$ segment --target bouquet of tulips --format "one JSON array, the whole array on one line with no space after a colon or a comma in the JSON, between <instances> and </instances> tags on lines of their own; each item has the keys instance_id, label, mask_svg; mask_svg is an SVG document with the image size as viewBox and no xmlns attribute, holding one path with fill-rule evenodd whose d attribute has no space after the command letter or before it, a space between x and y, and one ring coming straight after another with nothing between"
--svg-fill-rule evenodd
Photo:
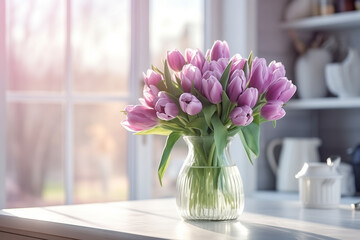
<instances>
[{"instance_id":1,"label":"bouquet of tulips","mask_svg":"<svg viewBox=\"0 0 360 240\"><path fill-rule=\"evenodd\" d=\"M129 105L124 111L128 118L121 123L125 128L138 134L156 134L168 136L159 167L159 175L160 183L166 169L172 148L180 136L213 136L216 147L216 152L220 154L225 147L225 139L230 136L239 135L250 161L259 154L259 136L260 124L267 121L275 121L283 117L285 113L283 106L294 94L297 88L285 76L285 69L282 63L273 61L268 64L264 58L253 58L252 54L246 59L237 54L231 57L227 42L218 40L213 44L212 48L207 51L205 55L198 49L186 49L184 55L177 50L168 51L162 70L154 66L143 75L145 83L143 90L143 96L140 100L140 105Z\"/></svg>"}]
</instances>

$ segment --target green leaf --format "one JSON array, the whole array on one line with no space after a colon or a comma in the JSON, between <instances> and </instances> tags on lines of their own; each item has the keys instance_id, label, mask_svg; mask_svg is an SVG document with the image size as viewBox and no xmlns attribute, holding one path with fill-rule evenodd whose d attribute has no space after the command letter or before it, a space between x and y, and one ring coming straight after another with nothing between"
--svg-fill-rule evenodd
<instances>
[{"instance_id":1,"label":"green leaf","mask_svg":"<svg viewBox=\"0 0 360 240\"><path fill-rule=\"evenodd\" d=\"M205 97L196 89L193 86L191 92L194 96L195 96L201 101L203 105L212 105L212 103Z\"/></svg>"},{"instance_id":2,"label":"green leaf","mask_svg":"<svg viewBox=\"0 0 360 240\"><path fill-rule=\"evenodd\" d=\"M220 82L224 91L226 91L227 86L230 73L232 62L231 60L230 62L224 71L220 79Z\"/></svg>"},{"instance_id":3,"label":"green leaf","mask_svg":"<svg viewBox=\"0 0 360 240\"><path fill-rule=\"evenodd\" d=\"M244 73L246 78L250 77L248 75L248 61L246 61L243 68Z\"/></svg>"},{"instance_id":4,"label":"green leaf","mask_svg":"<svg viewBox=\"0 0 360 240\"><path fill-rule=\"evenodd\" d=\"M141 131L134 134L135 135L148 135L152 134L159 135L165 135L165 136L169 135L172 131L167 129L165 129L160 126L156 126L150 129Z\"/></svg>"},{"instance_id":5,"label":"green leaf","mask_svg":"<svg viewBox=\"0 0 360 240\"><path fill-rule=\"evenodd\" d=\"M225 91L223 91L222 98L222 109L221 120L224 124L225 123L228 116L229 116L231 105L232 104Z\"/></svg>"},{"instance_id":6,"label":"green leaf","mask_svg":"<svg viewBox=\"0 0 360 240\"><path fill-rule=\"evenodd\" d=\"M162 185L162 179L163 177L169 162L170 156L170 154L174 145L178 140L180 138L181 134L177 132L173 132L168 136L165 147L163 151L161 160L159 166L158 171L158 175L160 183L161 187Z\"/></svg>"},{"instance_id":7,"label":"green leaf","mask_svg":"<svg viewBox=\"0 0 360 240\"><path fill-rule=\"evenodd\" d=\"M172 80L169 68L167 62L167 60L165 60L164 63L164 73L165 83L167 90L167 92L171 93L171 94L177 98L184 92L176 85L176 83Z\"/></svg>"},{"instance_id":8,"label":"green leaf","mask_svg":"<svg viewBox=\"0 0 360 240\"><path fill-rule=\"evenodd\" d=\"M167 61L165 58L164 65L164 73L165 83L168 90L172 93L174 92L175 85L174 87L173 82L174 81L172 81L170 72L167 62Z\"/></svg>"},{"instance_id":9,"label":"green leaf","mask_svg":"<svg viewBox=\"0 0 360 240\"><path fill-rule=\"evenodd\" d=\"M237 126L228 131L228 136L231 137L236 136L234 135L238 134L238 132L245 126Z\"/></svg>"},{"instance_id":10,"label":"green leaf","mask_svg":"<svg viewBox=\"0 0 360 240\"><path fill-rule=\"evenodd\" d=\"M181 82L180 77L179 79L176 75L175 77L176 81L179 86L181 86Z\"/></svg>"},{"instance_id":11,"label":"green leaf","mask_svg":"<svg viewBox=\"0 0 360 240\"><path fill-rule=\"evenodd\" d=\"M204 117L206 122L209 127L211 126L211 119L214 114L216 110L216 106L214 105L211 105L203 107L202 113L203 111Z\"/></svg>"},{"instance_id":12,"label":"green leaf","mask_svg":"<svg viewBox=\"0 0 360 240\"><path fill-rule=\"evenodd\" d=\"M241 129L238 133L243 144L244 148L251 163L253 164L252 160L259 156L259 145L260 127L254 120L252 123L245 127Z\"/></svg>"},{"instance_id":13,"label":"green leaf","mask_svg":"<svg viewBox=\"0 0 360 240\"><path fill-rule=\"evenodd\" d=\"M248 60L247 60L249 68L249 72L251 72L253 57L253 55L252 50L249 55Z\"/></svg>"},{"instance_id":14,"label":"green leaf","mask_svg":"<svg viewBox=\"0 0 360 240\"><path fill-rule=\"evenodd\" d=\"M159 82L156 87L160 90L158 91L166 91L167 89L165 84L164 81L159 81Z\"/></svg>"},{"instance_id":15,"label":"green leaf","mask_svg":"<svg viewBox=\"0 0 360 240\"><path fill-rule=\"evenodd\" d=\"M222 153L226 146L226 140L228 136L228 133L226 128L221 121L219 117L216 114L212 116L211 121L212 124L214 129L214 134L216 149L217 155L220 159Z\"/></svg>"},{"instance_id":16,"label":"green leaf","mask_svg":"<svg viewBox=\"0 0 360 240\"><path fill-rule=\"evenodd\" d=\"M152 68L152 70L162 75L164 75L164 73L155 66L153 65L151 66Z\"/></svg>"},{"instance_id":17,"label":"green leaf","mask_svg":"<svg viewBox=\"0 0 360 240\"><path fill-rule=\"evenodd\" d=\"M174 119L170 121L164 121L161 123L161 127L167 130L178 132L182 132L184 129L181 125L181 123L179 122L175 122L176 120L179 121L176 119Z\"/></svg>"}]
</instances>

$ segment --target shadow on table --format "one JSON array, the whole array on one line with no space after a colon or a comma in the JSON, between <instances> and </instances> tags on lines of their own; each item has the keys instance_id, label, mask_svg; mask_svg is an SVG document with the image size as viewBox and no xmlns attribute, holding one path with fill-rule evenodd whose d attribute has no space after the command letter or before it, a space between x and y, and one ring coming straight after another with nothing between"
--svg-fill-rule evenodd
<instances>
[{"instance_id":1,"label":"shadow on table","mask_svg":"<svg viewBox=\"0 0 360 240\"><path fill-rule=\"evenodd\" d=\"M274 240L283 239L291 240L292 239L296 240L300 239L305 240L335 240L338 238L333 238L317 234L291 229L272 226L260 224L235 220L233 221L185 221L186 223L196 227L216 233L225 235L227 238L231 238L244 240L249 239L253 240L260 239Z\"/></svg>"},{"instance_id":2,"label":"shadow on table","mask_svg":"<svg viewBox=\"0 0 360 240\"><path fill-rule=\"evenodd\" d=\"M311 209L303 208L299 202L287 202L284 204L279 204L279 201L272 201L268 200L265 205L261 204L264 202L252 198L251 201L246 201L245 206L244 213L250 213L263 215L271 217L285 218L289 219L298 220L326 225L351 229L359 229L359 222L357 221L359 213L349 209L338 208L334 209Z\"/></svg>"}]
</instances>

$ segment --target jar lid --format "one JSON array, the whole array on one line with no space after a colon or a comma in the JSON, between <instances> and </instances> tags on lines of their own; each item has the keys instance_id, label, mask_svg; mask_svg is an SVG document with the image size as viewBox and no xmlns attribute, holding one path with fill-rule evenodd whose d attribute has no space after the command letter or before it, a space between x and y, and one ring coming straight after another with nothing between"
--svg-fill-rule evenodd
<instances>
[{"instance_id":1,"label":"jar lid","mask_svg":"<svg viewBox=\"0 0 360 240\"><path fill-rule=\"evenodd\" d=\"M340 158L339 157L334 161L332 161L328 159L327 163L311 162L305 162L301 170L297 173L295 177L298 178L302 178L306 177L311 178L340 178L341 176L337 170L337 168L340 162Z\"/></svg>"}]
</instances>

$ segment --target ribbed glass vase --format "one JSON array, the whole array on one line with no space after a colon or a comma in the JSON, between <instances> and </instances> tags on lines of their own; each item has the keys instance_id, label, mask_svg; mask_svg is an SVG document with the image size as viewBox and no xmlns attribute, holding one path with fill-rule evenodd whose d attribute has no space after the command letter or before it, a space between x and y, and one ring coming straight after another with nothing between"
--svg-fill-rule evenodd
<instances>
[{"instance_id":1,"label":"ribbed glass vase","mask_svg":"<svg viewBox=\"0 0 360 240\"><path fill-rule=\"evenodd\" d=\"M233 138L224 139L226 142L226 148L219 154L217 154L214 137L212 136L201 137L195 136L186 136L184 139L188 146L188 154L177 179L177 195L176 199L179 215L186 220L223 220L236 219L242 213L244 206L244 198L242 180L238 169L231 157L229 153L229 146Z\"/></svg>"}]
</instances>

